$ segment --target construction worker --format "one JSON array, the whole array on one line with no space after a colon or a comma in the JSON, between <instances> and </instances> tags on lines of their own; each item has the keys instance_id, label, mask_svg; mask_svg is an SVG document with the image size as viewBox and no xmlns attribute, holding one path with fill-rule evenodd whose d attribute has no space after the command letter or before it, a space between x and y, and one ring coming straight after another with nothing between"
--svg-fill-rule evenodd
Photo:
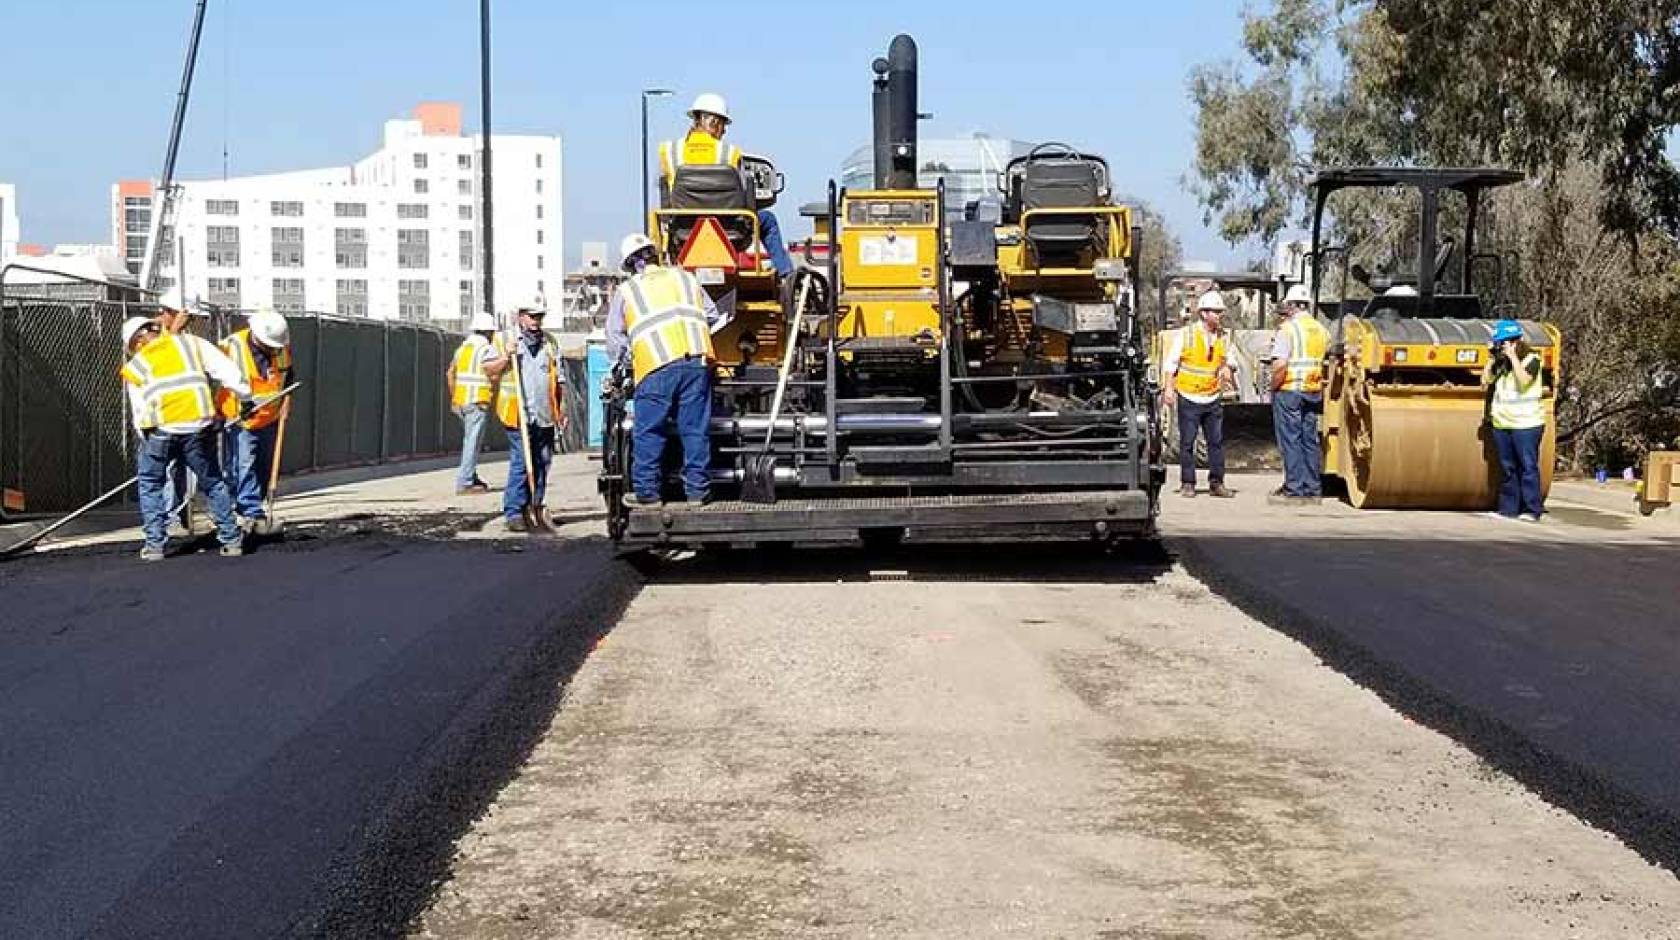
<instances>
[{"instance_id":1,"label":"construction worker","mask_svg":"<svg viewBox=\"0 0 1680 940\"><path fill-rule=\"evenodd\" d=\"M555 451L557 430L565 424L561 408L564 381L557 344L542 330L547 301L539 295L516 309L516 329L513 335L498 342L497 355L506 357L500 368L488 363L485 371L499 384L495 398L498 415L507 431L509 446L508 482L504 490L503 508L507 531L524 533L534 523L539 529L549 527L544 507L548 472ZM525 440L529 438L532 479L527 479L525 464ZM516 390L508 380L517 374L523 386Z\"/></svg>"},{"instance_id":2,"label":"construction worker","mask_svg":"<svg viewBox=\"0 0 1680 940\"><path fill-rule=\"evenodd\" d=\"M626 497L641 506L661 503L663 457L668 434L673 428L683 448L682 478L687 501L702 504L710 499L710 445L712 332L723 324L717 307L694 276L682 268L658 265L655 245L645 236L631 233L621 242L624 269L631 275L613 294L605 329L610 362L620 363L628 355L634 382L633 463L631 477L634 494Z\"/></svg>"},{"instance_id":3,"label":"construction worker","mask_svg":"<svg viewBox=\"0 0 1680 940\"><path fill-rule=\"evenodd\" d=\"M1537 523L1543 513L1540 454L1545 427L1541 357L1526 342L1521 324L1508 319L1497 322L1492 334L1490 360L1483 373L1483 385L1493 387L1489 402L1489 417L1502 474L1497 507L1498 516Z\"/></svg>"},{"instance_id":4,"label":"construction worker","mask_svg":"<svg viewBox=\"0 0 1680 940\"><path fill-rule=\"evenodd\" d=\"M1227 359L1227 339L1220 328L1225 305L1222 295L1216 289L1202 293L1197 305L1197 319L1175 332L1164 363L1164 402L1170 407L1176 406L1179 435L1181 482L1180 495L1187 498L1196 496L1196 469L1195 448L1198 435L1204 436L1207 443L1210 495L1227 499L1235 494L1225 486L1222 388L1234 386L1236 374Z\"/></svg>"},{"instance_id":5,"label":"construction worker","mask_svg":"<svg viewBox=\"0 0 1680 940\"><path fill-rule=\"evenodd\" d=\"M731 121L725 99L720 95L708 92L698 95L687 113L693 123L683 140L662 142L659 151L663 187L669 192L674 182L676 170L685 165L727 165L738 168L741 161L741 150L722 141ZM762 244L771 257L772 265L779 276L786 278L793 274L794 266L783 241L775 214L767 208L757 210Z\"/></svg>"},{"instance_id":6,"label":"construction worker","mask_svg":"<svg viewBox=\"0 0 1680 940\"><path fill-rule=\"evenodd\" d=\"M267 517L265 502L280 429L280 418L290 406L289 400L262 405L241 422L239 400L225 387L218 392L218 410L226 424L223 450L227 481L233 497L235 511L249 529L262 533L270 530L273 524ZM251 314L247 328L236 332L222 342L221 349L238 368L254 399L261 400L275 396L291 383L293 375L288 323L284 316L265 306Z\"/></svg>"},{"instance_id":7,"label":"construction worker","mask_svg":"<svg viewBox=\"0 0 1680 940\"><path fill-rule=\"evenodd\" d=\"M462 452L455 486L457 494L488 492L488 486L477 474L477 461L497 382L508 361L500 343L495 342L496 322L487 310L474 313L469 324L470 332L456 350L446 373L452 409L462 422L463 432Z\"/></svg>"},{"instance_id":8,"label":"construction worker","mask_svg":"<svg viewBox=\"0 0 1680 940\"><path fill-rule=\"evenodd\" d=\"M232 501L219 465L215 435L216 410L214 394L217 387L228 390L241 402L241 414L250 415L250 390L238 367L209 342L189 334L170 334L154 319L133 316L123 323L122 335L127 361L119 373L126 384L131 410L142 440L138 456L138 489L144 539L141 560L154 562L165 558L169 516L168 466L172 460L185 464L196 475L217 526L222 556L243 555L242 534L234 516Z\"/></svg>"},{"instance_id":9,"label":"construction worker","mask_svg":"<svg viewBox=\"0 0 1680 940\"><path fill-rule=\"evenodd\" d=\"M168 468L171 506L178 510L172 520L176 532L184 537L191 534L192 509L189 503L189 497L195 488L189 478L187 467L179 460L173 460ZM182 288L176 284L158 297L159 309L154 319L163 333L176 334L184 333L190 324L192 316Z\"/></svg>"},{"instance_id":10,"label":"construction worker","mask_svg":"<svg viewBox=\"0 0 1680 940\"><path fill-rule=\"evenodd\" d=\"M1322 455L1318 432L1323 410L1324 361L1330 335L1311 313L1311 293L1304 284L1290 286L1279 309L1280 324L1270 351L1275 431L1285 470L1284 484L1270 495L1269 501L1279 504L1316 503L1321 499Z\"/></svg>"}]
</instances>

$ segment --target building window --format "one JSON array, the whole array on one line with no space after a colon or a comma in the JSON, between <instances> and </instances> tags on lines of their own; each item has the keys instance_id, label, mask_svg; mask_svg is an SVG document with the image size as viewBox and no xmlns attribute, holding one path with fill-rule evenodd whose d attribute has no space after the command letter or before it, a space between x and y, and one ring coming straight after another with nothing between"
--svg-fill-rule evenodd
<instances>
[{"instance_id":1,"label":"building window","mask_svg":"<svg viewBox=\"0 0 1680 940\"><path fill-rule=\"evenodd\" d=\"M367 208L365 203L345 203L341 202L334 205L334 216L340 218L365 218L367 214Z\"/></svg>"},{"instance_id":2,"label":"building window","mask_svg":"<svg viewBox=\"0 0 1680 940\"><path fill-rule=\"evenodd\" d=\"M475 260L475 244L473 232L469 230L464 230L459 233L459 251L460 269L466 271L474 270Z\"/></svg>"},{"instance_id":3,"label":"building window","mask_svg":"<svg viewBox=\"0 0 1680 940\"><path fill-rule=\"evenodd\" d=\"M306 310L305 297L305 281L300 278L274 278L273 283L273 303L275 311L283 313L301 313Z\"/></svg>"},{"instance_id":4,"label":"building window","mask_svg":"<svg viewBox=\"0 0 1680 940\"><path fill-rule=\"evenodd\" d=\"M543 179L539 178L535 180L535 184L536 192L542 193L544 189Z\"/></svg>"},{"instance_id":5,"label":"building window","mask_svg":"<svg viewBox=\"0 0 1680 940\"><path fill-rule=\"evenodd\" d=\"M462 221L471 221L474 217L474 209L472 205L463 205L458 206L458 218Z\"/></svg>"},{"instance_id":6,"label":"building window","mask_svg":"<svg viewBox=\"0 0 1680 940\"><path fill-rule=\"evenodd\" d=\"M240 234L237 226L208 226L206 230L206 257L208 267L240 267Z\"/></svg>"},{"instance_id":7,"label":"building window","mask_svg":"<svg viewBox=\"0 0 1680 940\"><path fill-rule=\"evenodd\" d=\"M428 205L423 203L402 203L397 205L397 215L399 219L428 219L429 212Z\"/></svg>"},{"instance_id":8,"label":"building window","mask_svg":"<svg viewBox=\"0 0 1680 940\"><path fill-rule=\"evenodd\" d=\"M300 227L276 227L271 230L271 261L273 266L279 268L302 268L304 261L304 230Z\"/></svg>"},{"instance_id":9,"label":"building window","mask_svg":"<svg viewBox=\"0 0 1680 940\"><path fill-rule=\"evenodd\" d=\"M342 316L366 317L368 313L367 300L367 281L363 279L339 279L336 283L336 312Z\"/></svg>"},{"instance_id":10,"label":"building window","mask_svg":"<svg viewBox=\"0 0 1680 940\"><path fill-rule=\"evenodd\" d=\"M545 234L544 231L539 229L536 233L536 243L540 245L544 243L544 238Z\"/></svg>"},{"instance_id":11,"label":"building window","mask_svg":"<svg viewBox=\"0 0 1680 940\"><path fill-rule=\"evenodd\" d=\"M536 218L540 220L544 218L544 207L539 204L535 207L536 209Z\"/></svg>"},{"instance_id":12,"label":"building window","mask_svg":"<svg viewBox=\"0 0 1680 940\"><path fill-rule=\"evenodd\" d=\"M542 168L544 164L543 156L540 152L535 155L535 164L537 168Z\"/></svg>"},{"instance_id":13,"label":"building window","mask_svg":"<svg viewBox=\"0 0 1680 940\"><path fill-rule=\"evenodd\" d=\"M538 270L542 270L544 267L544 256L540 254L536 256L536 266Z\"/></svg>"},{"instance_id":14,"label":"building window","mask_svg":"<svg viewBox=\"0 0 1680 940\"><path fill-rule=\"evenodd\" d=\"M217 306L237 309L241 306L240 285L240 279L236 277L230 278L223 278L213 277L208 279L208 303Z\"/></svg>"},{"instance_id":15,"label":"building window","mask_svg":"<svg viewBox=\"0 0 1680 940\"><path fill-rule=\"evenodd\" d=\"M238 203L234 200L206 200L205 207L206 215L217 215L234 216L238 215Z\"/></svg>"},{"instance_id":16,"label":"building window","mask_svg":"<svg viewBox=\"0 0 1680 940\"><path fill-rule=\"evenodd\" d=\"M423 269L429 267L429 232L424 229L399 229L397 233L398 249L398 267L404 269Z\"/></svg>"},{"instance_id":17,"label":"building window","mask_svg":"<svg viewBox=\"0 0 1680 940\"><path fill-rule=\"evenodd\" d=\"M286 217L301 217L303 213L303 203L299 201L272 201L271 206L271 215Z\"/></svg>"},{"instance_id":18,"label":"building window","mask_svg":"<svg viewBox=\"0 0 1680 940\"><path fill-rule=\"evenodd\" d=\"M461 154L457 156L457 165L459 170L471 170L473 163L471 154Z\"/></svg>"},{"instance_id":19,"label":"building window","mask_svg":"<svg viewBox=\"0 0 1680 940\"><path fill-rule=\"evenodd\" d=\"M467 196L472 195L473 189L473 184L471 179L460 179L458 182L458 195Z\"/></svg>"},{"instance_id":20,"label":"building window","mask_svg":"<svg viewBox=\"0 0 1680 940\"><path fill-rule=\"evenodd\" d=\"M413 154L413 168L423 170L428 168L428 158L426 153L417 153Z\"/></svg>"},{"instance_id":21,"label":"building window","mask_svg":"<svg viewBox=\"0 0 1680 940\"><path fill-rule=\"evenodd\" d=\"M368 258L366 230L361 228L336 228L335 233L335 258L337 267L344 269L365 269L368 265Z\"/></svg>"},{"instance_id":22,"label":"building window","mask_svg":"<svg viewBox=\"0 0 1680 940\"><path fill-rule=\"evenodd\" d=\"M429 184L427 180L423 179L415 179L413 182L413 191L417 194L427 194L429 191Z\"/></svg>"},{"instance_id":23,"label":"building window","mask_svg":"<svg viewBox=\"0 0 1680 940\"><path fill-rule=\"evenodd\" d=\"M398 297L399 319L409 322L424 322L429 319L430 307L430 282L423 279L401 279L398 283Z\"/></svg>"}]
</instances>

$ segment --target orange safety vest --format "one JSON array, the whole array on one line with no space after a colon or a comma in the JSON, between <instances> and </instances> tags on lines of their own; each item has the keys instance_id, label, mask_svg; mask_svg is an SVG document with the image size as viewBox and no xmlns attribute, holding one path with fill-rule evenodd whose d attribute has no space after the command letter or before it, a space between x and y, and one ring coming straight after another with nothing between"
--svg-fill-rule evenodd
<instances>
[{"instance_id":1,"label":"orange safety vest","mask_svg":"<svg viewBox=\"0 0 1680 940\"><path fill-rule=\"evenodd\" d=\"M120 371L121 378L139 390L143 404L135 418L141 429L183 430L200 428L212 420L216 413L212 397L212 387L194 338L165 332L141 347Z\"/></svg>"},{"instance_id":2,"label":"orange safety vest","mask_svg":"<svg viewBox=\"0 0 1680 940\"><path fill-rule=\"evenodd\" d=\"M1329 342L1329 332L1309 314L1296 313L1285 324L1284 329L1290 338L1290 357L1286 364L1286 377L1280 391L1293 391L1311 394L1321 393L1324 379L1323 363Z\"/></svg>"},{"instance_id":3,"label":"orange safety vest","mask_svg":"<svg viewBox=\"0 0 1680 940\"><path fill-rule=\"evenodd\" d=\"M274 395L283 390L286 372L292 367L289 347L271 351L269 358L269 371L267 375L260 375L251 345L250 330L237 331L222 342L221 349L239 368L242 376L251 388L251 399L260 400ZM259 430L270 426L279 421L285 402L274 402L257 409L245 423L247 430ZM236 395L225 389L218 389L216 399L218 412L225 420L234 421L240 416L240 403Z\"/></svg>"},{"instance_id":4,"label":"orange safety vest","mask_svg":"<svg viewBox=\"0 0 1680 940\"><path fill-rule=\"evenodd\" d=\"M739 149L698 129L693 129L679 142L662 142L659 149L662 178L667 187L673 181L677 168L687 165L715 165L726 164L739 168L742 154Z\"/></svg>"},{"instance_id":5,"label":"orange safety vest","mask_svg":"<svg viewBox=\"0 0 1680 940\"><path fill-rule=\"evenodd\" d=\"M519 398L520 391L514 385L515 370L511 360L509 366L501 375L496 394L496 411L505 428L516 428L520 427ZM544 334L544 344L552 358L555 380L548 384L550 413L557 428L563 419L558 391L560 362L559 351L553 339ZM502 335L498 334L494 344L499 355L510 349ZM515 343L521 342L517 337Z\"/></svg>"},{"instance_id":6,"label":"orange safety vest","mask_svg":"<svg viewBox=\"0 0 1680 940\"><path fill-rule=\"evenodd\" d=\"M1227 342L1222 333L1209 345L1204 332L1195 322L1183 327L1180 356L1175 381L1176 390L1183 394L1203 396L1217 395L1219 391L1219 371L1226 363Z\"/></svg>"}]
</instances>

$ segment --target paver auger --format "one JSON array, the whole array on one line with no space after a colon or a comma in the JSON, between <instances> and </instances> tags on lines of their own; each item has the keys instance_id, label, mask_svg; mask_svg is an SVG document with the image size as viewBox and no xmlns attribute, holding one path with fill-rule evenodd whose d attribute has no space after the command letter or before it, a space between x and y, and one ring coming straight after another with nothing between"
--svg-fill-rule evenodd
<instances>
[{"instance_id":1,"label":"paver auger","mask_svg":"<svg viewBox=\"0 0 1680 940\"><path fill-rule=\"evenodd\" d=\"M1359 508L1490 509L1496 502L1499 471L1487 420L1487 391L1479 385L1496 321L1506 317L1519 320L1526 341L1542 358L1546 425L1541 454L1542 487L1549 490L1555 451L1554 405L1561 338L1555 326L1519 317L1492 302L1503 265L1500 255L1476 252L1476 224L1484 191L1522 181L1519 173L1500 169L1346 168L1321 171L1308 183L1314 199L1311 263L1314 310L1324 311L1319 299L1329 258L1340 256L1343 298L1330 306L1334 312L1321 435L1326 472L1343 480L1350 503ZM1330 196L1343 189L1380 187L1416 191L1419 206L1416 277L1372 276L1349 261L1348 247L1322 244L1323 215ZM1443 193L1462 195L1465 226L1462 239L1437 236ZM1348 299L1349 276L1373 295L1366 299ZM1494 267L1484 286L1477 268Z\"/></svg>"},{"instance_id":2,"label":"paver auger","mask_svg":"<svg viewBox=\"0 0 1680 940\"><path fill-rule=\"evenodd\" d=\"M1004 216L996 221L948 215L943 186L917 186L917 46L901 35L874 65L875 188L845 192L830 182L827 203L813 210L814 240L830 246L825 261L807 263L778 297L780 309L754 303L748 324L714 336L717 365L712 426L714 501L707 505L626 506L622 500L631 447L628 388L609 389L602 485L611 537L628 545L960 537L1119 536L1152 533L1161 481L1159 435L1136 309L1138 240L1129 208L1112 202L1108 165L1100 158L1051 143L1009 163L999 177ZM750 474L774 483L773 502L742 500L742 482ZM702 277L717 297L732 285L745 298L768 298L746 275L730 284ZM721 252L740 255L751 238L749 216L731 211L741 231ZM704 210L654 219L716 231ZM693 242L664 231L658 241L667 247ZM781 410L771 417L778 379L785 388ZM802 298L809 305L797 319L790 308ZM751 258L731 270L753 273Z\"/></svg>"}]
</instances>

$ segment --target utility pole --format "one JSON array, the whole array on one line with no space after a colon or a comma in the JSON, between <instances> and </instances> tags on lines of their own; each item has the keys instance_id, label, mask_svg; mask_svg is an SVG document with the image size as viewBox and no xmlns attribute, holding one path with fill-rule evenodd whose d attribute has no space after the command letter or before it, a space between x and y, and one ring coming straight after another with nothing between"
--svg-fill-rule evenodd
<instances>
[{"instance_id":1,"label":"utility pole","mask_svg":"<svg viewBox=\"0 0 1680 940\"><path fill-rule=\"evenodd\" d=\"M481 0L481 79L482 145L480 166L482 203L482 263L484 310L494 317L496 312L494 297L492 173L492 122L490 0Z\"/></svg>"},{"instance_id":2,"label":"utility pole","mask_svg":"<svg viewBox=\"0 0 1680 940\"><path fill-rule=\"evenodd\" d=\"M159 277L157 261L160 239L167 236L173 220L173 211L176 197L174 175L182 132L193 80L207 4L207 0L198 0L177 100L159 189L153 198L153 219L141 272L141 287L148 292L155 292Z\"/></svg>"},{"instance_id":3,"label":"utility pole","mask_svg":"<svg viewBox=\"0 0 1680 940\"><path fill-rule=\"evenodd\" d=\"M668 96L674 93L670 90L662 88L642 89L640 97L640 109L641 127L639 160L641 168L641 217L637 226L638 231L645 230L650 209L649 198L649 113L648 102L650 98Z\"/></svg>"}]
</instances>

